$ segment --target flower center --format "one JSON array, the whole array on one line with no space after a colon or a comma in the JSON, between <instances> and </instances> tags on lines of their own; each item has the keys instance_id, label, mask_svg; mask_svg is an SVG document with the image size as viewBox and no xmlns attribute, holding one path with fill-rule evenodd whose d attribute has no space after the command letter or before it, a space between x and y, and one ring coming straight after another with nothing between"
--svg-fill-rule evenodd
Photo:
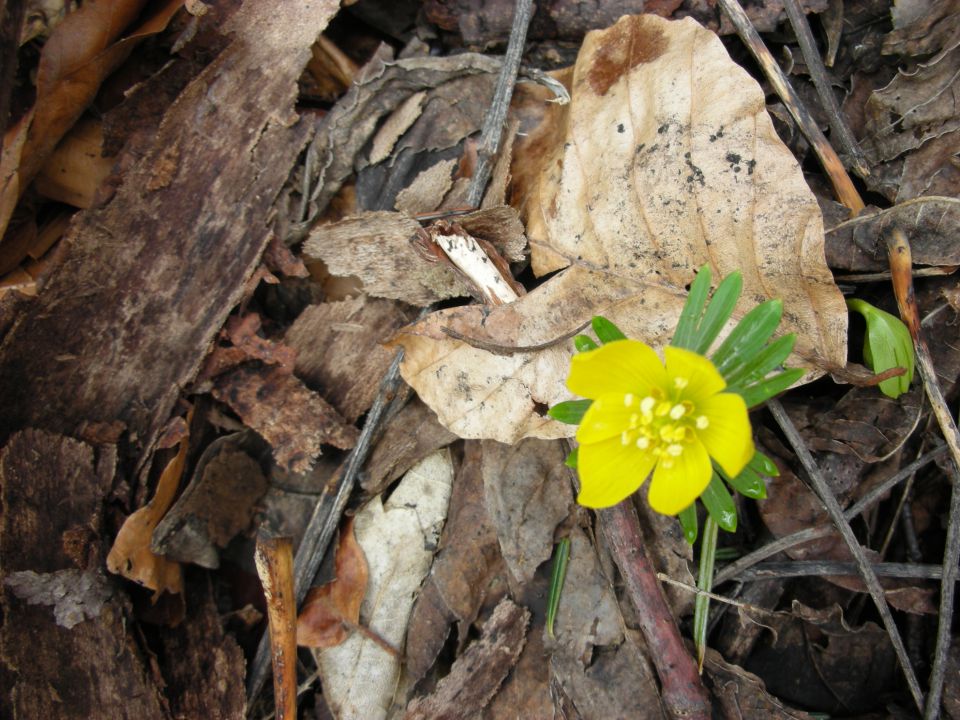
<instances>
[{"instance_id":1,"label":"flower center","mask_svg":"<svg viewBox=\"0 0 960 720\"><path fill-rule=\"evenodd\" d=\"M658 462L669 468L682 456L684 451L697 437L697 430L705 430L709 425L709 420L705 415L697 414L694 404L688 400L682 399L680 391L671 399L660 388L655 388L650 395L641 398L629 393L624 396L624 406L632 410L627 427L621 434L621 444L632 445L655 456ZM674 379L675 390L681 391L689 384L688 379L679 377Z\"/></svg>"}]
</instances>

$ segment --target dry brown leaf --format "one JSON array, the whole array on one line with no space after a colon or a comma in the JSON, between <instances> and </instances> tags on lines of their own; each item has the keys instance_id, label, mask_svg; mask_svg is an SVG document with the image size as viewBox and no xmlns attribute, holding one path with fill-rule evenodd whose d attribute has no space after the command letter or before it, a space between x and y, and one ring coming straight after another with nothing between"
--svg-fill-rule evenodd
<instances>
[{"instance_id":1,"label":"dry brown leaf","mask_svg":"<svg viewBox=\"0 0 960 720\"><path fill-rule=\"evenodd\" d=\"M162 31L184 0L168 0L156 7L151 15L133 31L121 39L121 35L140 14L146 4L145 0L105 0L95 3L87 3L68 15L56 28L44 46L37 73L37 99L33 109L15 126L6 132L3 148L17 147L23 150L4 153L0 165L0 233L5 230L15 203L64 135L73 125L94 98L101 84L126 58L139 41L145 37Z\"/></svg>"},{"instance_id":2,"label":"dry brown leaf","mask_svg":"<svg viewBox=\"0 0 960 720\"><path fill-rule=\"evenodd\" d=\"M128 517L119 531L107 558L107 567L110 572L121 575L155 591L155 599L163 590L175 594L182 592L182 571L180 565L154 553L151 548L152 534L170 507L176 494L183 473L190 439L185 435L180 439L178 452L169 462L160 476L154 496L147 504Z\"/></svg>"},{"instance_id":3,"label":"dry brown leaf","mask_svg":"<svg viewBox=\"0 0 960 720\"><path fill-rule=\"evenodd\" d=\"M88 208L93 205L96 193L101 184L109 175L116 158L103 156L103 129L101 121L93 119L82 119L71 130L51 154L40 170L35 181L35 188L41 196L80 208Z\"/></svg>"},{"instance_id":4,"label":"dry brown leaf","mask_svg":"<svg viewBox=\"0 0 960 720\"><path fill-rule=\"evenodd\" d=\"M343 642L348 636L350 626L355 626L359 623L360 609L366 592L368 577L368 568L365 556L355 537L353 527L354 522L352 516L344 524L335 556L335 578L332 582L310 589L297 620L297 643L301 646L320 648L332 647Z\"/></svg>"},{"instance_id":5,"label":"dry brown leaf","mask_svg":"<svg viewBox=\"0 0 960 720\"><path fill-rule=\"evenodd\" d=\"M573 73L571 105L550 110L550 120L515 150L515 201L524 207L535 273L566 270L520 300L505 307L457 309L436 315L398 335L397 342L406 348L402 374L449 428L463 437L484 437L511 443L524 436L559 437L573 430L544 419L545 408L569 397L563 385L573 345L566 341L598 313L607 316L631 336L659 346L669 338L686 298L685 288L701 265L710 264L716 279L738 269L743 274L744 294L733 316L736 320L759 301L776 297L784 301L783 331L798 334L792 365L806 366L812 376L845 364L847 311L824 259L822 215L794 157L775 135L759 85L729 58L717 37L691 20L672 22L647 15L624 18L609 30L588 34Z\"/></svg>"}]
</instances>

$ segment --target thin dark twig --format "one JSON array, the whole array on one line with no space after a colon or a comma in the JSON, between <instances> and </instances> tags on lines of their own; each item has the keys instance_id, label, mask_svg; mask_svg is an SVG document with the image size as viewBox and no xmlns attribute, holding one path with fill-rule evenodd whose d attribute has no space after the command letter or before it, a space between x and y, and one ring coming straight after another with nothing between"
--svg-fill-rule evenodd
<instances>
[{"instance_id":1,"label":"thin dark twig","mask_svg":"<svg viewBox=\"0 0 960 720\"><path fill-rule=\"evenodd\" d=\"M745 581L752 581L781 578L817 576L858 576L858 568L854 562L806 561L764 562L740 574L738 579ZM942 578L943 570L941 565L884 562L882 563L872 563L871 567L879 577L887 577L924 580L938 580Z\"/></svg>"},{"instance_id":2,"label":"thin dark twig","mask_svg":"<svg viewBox=\"0 0 960 720\"><path fill-rule=\"evenodd\" d=\"M839 200L855 215L864 209L864 203L835 152L819 128L757 32L737 0L719 0L720 5L733 24L741 38L760 65L775 90L812 146L830 179Z\"/></svg>"},{"instance_id":3,"label":"thin dark twig","mask_svg":"<svg viewBox=\"0 0 960 720\"><path fill-rule=\"evenodd\" d=\"M477 165L467 193L467 203L475 207L479 207L492 170L492 162L498 151L503 127L511 100L524 48L528 28L533 12L533 0L518 0L515 11L508 45L490 109L486 114L479 144Z\"/></svg>"},{"instance_id":4,"label":"thin dark twig","mask_svg":"<svg viewBox=\"0 0 960 720\"><path fill-rule=\"evenodd\" d=\"M842 115L828 78L807 19L797 0L783 0L783 4L798 41L806 64L827 116L833 137L847 156L854 171L861 177L869 177L870 171L865 156Z\"/></svg>"},{"instance_id":5,"label":"thin dark twig","mask_svg":"<svg viewBox=\"0 0 960 720\"><path fill-rule=\"evenodd\" d=\"M860 571L860 575L872 597L886 629L914 700L919 710L923 711L924 697L915 673L909 659L902 639L893 618L881 585L851 527L844 517L842 510L796 428L778 400L773 399L768 402L769 408L789 441L834 524L846 543Z\"/></svg>"},{"instance_id":6,"label":"thin dark twig","mask_svg":"<svg viewBox=\"0 0 960 720\"><path fill-rule=\"evenodd\" d=\"M720 570L716 575L714 585L718 586L739 577L750 568L779 553L807 542L824 537L834 532L834 526L826 524L793 533L780 538L742 557ZM846 511L843 516L849 521L881 500L888 491L946 452L946 446L942 445L933 449L923 457L906 466L869 492Z\"/></svg>"}]
</instances>

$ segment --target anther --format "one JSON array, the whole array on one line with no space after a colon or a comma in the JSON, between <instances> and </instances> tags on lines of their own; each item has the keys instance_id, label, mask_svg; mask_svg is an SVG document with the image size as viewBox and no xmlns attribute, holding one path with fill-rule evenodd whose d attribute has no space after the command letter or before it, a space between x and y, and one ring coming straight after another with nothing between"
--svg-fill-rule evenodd
<instances>
[{"instance_id":1,"label":"anther","mask_svg":"<svg viewBox=\"0 0 960 720\"><path fill-rule=\"evenodd\" d=\"M621 434L621 444L625 446L629 444L629 440L628 433L627 431L623 431Z\"/></svg>"},{"instance_id":2,"label":"anther","mask_svg":"<svg viewBox=\"0 0 960 720\"><path fill-rule=\"evenodd\" d=\"M640 406L641 411L645 414L649 414L652 413L656 400L651 396L647 396L641 401Z\"/></svg>"},{"instance_id":3,"label":"anther","mask_svg":"<svg viewBox=\"0 0 960 720\"><path fill-rule=\"evenodd\" d=\"M682 454L683 450L683 446L679 444L672 444L667 447L667 453L674 457L678 457Z\"/></svg>"},{"instance_id":4,"label":"anther","mask_svg":"<svg viewBox=\"0 0 960 720\"><path fill-rule=\"evenodd\" d=\"M686 412L686 408L681 404L677 404L672 407L669 414L671 419L675 420L679 420Z\"/></svg>"},{"instance_id":5,"label":"anther","mask_svg":"<svg viewBox=\"0 0 960 720\"><path fill-rule=\"evenodd\" d=\"M673 383L674 381L674 386L678 389L682 389L686 388L689 383L689 379L682 377L675 377Z\"/></svg>"},{"instance_id":6,"label":"anther","mask_svg":"<svg viewBox=\"0 0 960 720\"><path fill-rule=\"evenodd\" d=\"M702 430L706 429L709 425L709 419L705 416L702 415L697 417L695 422L697 429Z\"/></svg>"},{"instance_id":7,"label":"anther","mask_svg":"<svg viewBox=\"0 0 960 720\"><path fill-rule=\"evenodd\" d=\"M633 404L634 400L634 396L631 392L624 395L624 403L625 407L629 407Z\"/></svg>"},{"instance_id":8,"label":"anther","mask_svg":"<svg viewBox=\"0 0 960 720\"><path fill-rule=\"evenodd\" d=\"M644 436L642 436L637 439L635 444L638 449L645 450L649 448L650 444L650 439Z\"/></svg>"}]
</instances>

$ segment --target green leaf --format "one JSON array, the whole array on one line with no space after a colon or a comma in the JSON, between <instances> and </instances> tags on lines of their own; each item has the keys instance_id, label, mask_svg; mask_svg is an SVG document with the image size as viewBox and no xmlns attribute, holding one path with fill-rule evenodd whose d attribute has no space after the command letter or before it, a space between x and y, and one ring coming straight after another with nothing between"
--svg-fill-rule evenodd
<instances>
[{"instance_id":1,"label":"green leaf","mask_svg":"<svg viewBox=\"0 0 960 720\"><path fill-rule=\"evenodd\" d=\"M599 347L594 340L588 336L580 334L573 337L575 349L579 352L584 352L596 349Z\"/></svg>"},{"instance_id":2,"label":"green leaf","mask_svg":"<svg viewBox=\"0 0 960 720\"><path fill-rule=\"evenodd\" d=\"M678 514L678 518L685 538L690 545L694 544L697 538L698 532L698 520L696 510L696 503L694 502L689 506Z\"/></svg>"},{"instance_id":3,"label":"green leaf","mask_svg":"<svg viewBox=\"0 0 960 720\"><path fill-rule=\"evenodd\" d=\"M701 546L697 582L697 589L708 592L712 591L717 548L718 524L711 514L707 514ZM695 601L694 624L693 636L697 652L698 667L702 670L705 655L708 626L710 597L705 594L698 593Z\"/></svg>"},{"instance_id":4,"label":"green leaf","mask_svg":"<svg viewBox=\"0 0 960 720\"><path fill-rule=\"evenodd\" d=\"M578 468L578 448L574 448L567 456L564 462L565 466L574 469Z\"/></svg>"},{"instance_id":5,"label":"green leaf","mask_svg":"<svg viewBox=\"0 0 960 720\"><path fill-rule=\"evenodd\" d=\"M744 361L733 365L725 376L728 385L732 387L742 387L762 379L770 372L782 365L792 350L797 336L791 333L778 338L756 353L752 358L748 358Z\"/></svg>"},{"instance_id":6,"label":"green leaf","mask_svg":"<svg viewBox=\"0 0 960 720\"><path fill-rule=\"evenodd\" d=\"M757 473L763 475L770 477L779 477L780 473L776 464L767 456L759 451L755 451L753 458L748 462L748 466Z\"/></svg>"},{"instance_id":7,"label":"green leaf","mask_svg":"<svg viewBox=\"0 0 960 720\"><path fill-rule=\"evenodd\" d=\"M730 477L719 467L715 467L715 469L727 483L735 490L746 497L753 499L763 499L767 497L765 484L757 473L748 465L735 477Z\"/></svg>"},{"instance_id":8,"label":"green leaf","mask_svg":"<svg viewBox=\"0 0 960 720\"><path fill-rule=\"evenodd\" d=\"M735 532L737 525L737 517L736 508L732 497L719 476L714 471L709 485L700 497L710 516L720 527L729 532Z\"/></svg>"},{"instance_id":9,"label":"green leaf","mask_svg":"<svg viewBox=\"0 0 960 720\"><path fill-rule=\"evenodd\" d=\"M744 400L748 408L752 408L764 402L770 398L786 390L794 384L804 373L803 369L796 368L785 371L745 388L736 391Z\"/></svg>"},{"instance_id":10,"label":"green leaf","mask_svg":"<svg viewBox=\"0 0 960 720\"><path fill-rule=\"evenodd\" d=\"M704 315L696 336L696 343L691 349L701 354L705 354L716 339L720 332L731 316L742 289L742 276L740 272L734 272L727 276L720 284L714 293Z\"/></svg>"},{"instance_id":11,"label":"green leaf","mask_svg":"<svg viewBox=\"0 0 960 720\"><path fill-rule=\"evenodd\" d=\"M595 316L592 320L592 327L599 340L603 343L626 339L626 337L619 329L616 325L609 320L601 316Z\"/></svg>"},{"instance_id":12,"label":"green leaf","mask_svg":"<svg viewBox=\"0 0 960 720\"><path fill-rule=\"evenodd\" d=\"M554 638L553 627L565 579L570 549L570 539L566 537L560 540L555 549L546 615L546 624L549 637Z\"/></svg>"},{"instance_id":13,"label":"green leaf","mask_svg":"<svg viewBox=\"0 0 960 720\"><path fill-rule=\"evenodd\" d=\"M735 366L747 363L761 350L778 326L782 315L782 302L778 299L764 302L754 308L745 315L713 355L712 359L720 374L725 377Z\"/></svg>"},{"instance_id":14,"label":"green leaf","mask_svg":"<svg viewBox=\"0 0 960 720\"><path fill-rule=\"evenodd\" d=\"M561 402L551 408L547 412L548 416L562 423L575 425L580 423L584 415L593 402L593 400L587 399L581 399Z\"/></svg>"},{"instance_id":15,"label":"green leaf","mask_svg":"<svg viewBox=\"0 0 960 720\"><path fill-rule=\"evenodd\" d=\"M692 349L698 328L700 324L710 287L711 275L709 264L700 268L691 284L687 299L683 307L671 344L676 347L687 349Z\"/></svg>"},{"instance_id":16,"label":"green leaf","mask_svg":"<svg viewBox=\"0 0 960 720\"><path fill-rule=\"evenodd\" d=\"M877 374L895 367L905 368L906 374L890 378L879 383L879 389L887 396L895 398L908 390L914 374L915 362L913 343L908 329L900 319L859 299L847 299L847 305L850 310L861 314L866 321L866 334L863 353L866 364Z\"/></svg>"}]
</instances>

